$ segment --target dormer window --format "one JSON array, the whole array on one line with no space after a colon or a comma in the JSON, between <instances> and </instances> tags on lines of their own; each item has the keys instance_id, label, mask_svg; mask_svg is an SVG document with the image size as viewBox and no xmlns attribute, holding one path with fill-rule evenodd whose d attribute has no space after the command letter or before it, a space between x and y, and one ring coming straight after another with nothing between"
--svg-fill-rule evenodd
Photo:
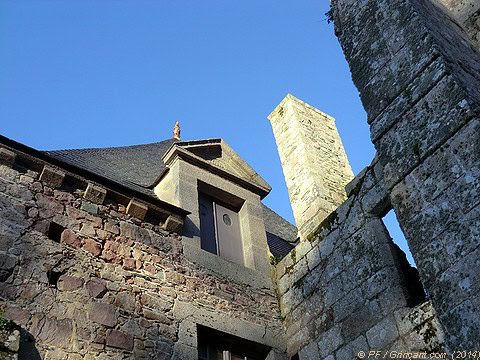
<instances>
[{"instance_id":1,"label":"dormer window","mask_svg":"<svg viewBox=\"0 0 480 360\"><path fill-rule=\"evenodd\" d=\"M233 206L212 197L199 191L199 208L201 248L204 250L222 257L238 264L244 265L243 251L240 224L240 220L238 210Z\"/></svg>"}]
</instances>

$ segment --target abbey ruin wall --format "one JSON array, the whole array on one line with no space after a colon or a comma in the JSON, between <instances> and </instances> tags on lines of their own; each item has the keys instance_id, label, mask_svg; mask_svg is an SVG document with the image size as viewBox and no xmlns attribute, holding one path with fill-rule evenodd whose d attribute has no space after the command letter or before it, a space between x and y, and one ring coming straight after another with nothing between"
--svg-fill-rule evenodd
<instances>
[{"instance_id":1,"label":"abbey ruin wall","mask_svg":"<svg viewBox=\"0 0 480 360\"><path fill-rule=\"evenodd\" d=\"M298 352L300 359L355 359L358 353L373 350L394 351L404 351L434 353L443 351L443 334L434 310L426 298L415 270L409 266L404 253L394 244L381 218L390 208L389 196L382 181L382 170L380 165L375 161L348 186L349 199L319 225L313 233L276 266L276 271L282 316L285 321L288 351L290 356Z\"/></svg>"},{"instance_id":2,"label":"abbey ruin wall","mask_svg":"<svg viewBox=\"0 0 480 360\"><path fill-rule=\"evenodd\" d=\"M384 1L334 0L332 6L335 30L351 69L352 77L368 115L372 138L382 167L385 186L391 194L391 202L407 239L424 285L444 331L448 350L474 349L480 339L479 295L478 290L480 285L478 235L480 224L478 220L480 181L480 150L479 146L480 114L480 59L478 48L469 41L452 17L434 1L420 0Z\"/></svg>"},{"instance_id":3,"label":"abbey ruin wall","mask_svg":"<svg viewBox=\"0 0 480 360\"><path fill-rule=\"evenodd\" d=\"M480 3L475 0L436 0L447 8L451 15L464 30L467 35L472 41L477 48L480 48Z\"/></svg>"}]
</instances>

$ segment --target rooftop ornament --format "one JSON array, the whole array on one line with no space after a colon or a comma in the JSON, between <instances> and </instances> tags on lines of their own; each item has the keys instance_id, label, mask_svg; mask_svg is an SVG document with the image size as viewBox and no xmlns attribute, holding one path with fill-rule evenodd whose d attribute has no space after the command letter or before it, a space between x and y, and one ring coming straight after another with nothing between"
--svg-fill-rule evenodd
<instances>
[{"instance_id":1,"label":"rooftop ornament","mask_svg":"<svg viewBox=\"0 0 480 360\"><path fill-rule=\"evenodd\" d=\"M180 131L181 133L180 129L179 122L177 119L173 132L173 136L174 134L173 138L179 140L180 140Z\"/></svg>"}]
</instances>

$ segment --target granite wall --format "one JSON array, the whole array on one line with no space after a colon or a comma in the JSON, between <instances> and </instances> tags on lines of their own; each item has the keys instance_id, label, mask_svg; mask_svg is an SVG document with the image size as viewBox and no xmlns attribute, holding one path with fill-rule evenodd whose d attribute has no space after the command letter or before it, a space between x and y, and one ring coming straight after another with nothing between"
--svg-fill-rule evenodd
<instances>
[{"instance_id":1,"label":"granite wall","mask_svg":"<svg viewBox=\"0 0 480 360\"><path fill-rule=\"evenodd\" d=\"M436 0L445 6L456 21L477 48L478 50L480 47L480 2L473 0Z\"/></svg>"},{"instance_id":2,"label":"granite wall","mask_svg":"<svg viewBox=\"0 0 480 360\"><path fill-rule=\"evenodd\" d=\"M332 8L335 30L351 69L353 79L368 115L372 139L383 168L382 176L386 188L391 194L391 201L418 267L420 276L444 331L449 351L462 350L473 351L480 342L479 289L480 285L478 236L480 229L479 217L480 165L480 58L478 50L467 38L445 8L430 0L333 0ZM472 5L477 2L463 2Z\"/></svg>"},{"instance_id":3,"label":"granite wall","mask_svg":"<svg viewBox=\"0 0 480 360\"><path fill-rule=\"evenodd\" d=\"M282 317L285 321L288 353L291 357L297 352L301 360L313 359L348 360L360 358L371 351L381 351L382 358L389 358L395 352L421 352L431 354L444 354L442 333L434 310L426 297L415 269L410 267L403 252L393 243L382 221L382 216L391 209L388 193L382 180L382 167L375 159L370 166L361 173L347 186L348 200L322 222L312 234L298 245L294 251L277 265L276 272Z\"/></svg>"}]
</instances>

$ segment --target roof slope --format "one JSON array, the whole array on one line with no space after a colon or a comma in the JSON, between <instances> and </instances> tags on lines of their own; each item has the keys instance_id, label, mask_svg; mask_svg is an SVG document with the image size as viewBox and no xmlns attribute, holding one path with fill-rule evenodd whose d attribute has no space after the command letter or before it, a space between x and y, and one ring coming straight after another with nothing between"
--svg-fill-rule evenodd
<instances>
[{"instance_id":1,"label":"roof slope","mask_svg":"<svg viewBox=\"0 0 480 360\"><path fill-rule=\"evenodd\" d=\"M43 151L47 154L61 161L88 171L125 186L134 191L139 191L157 199L152 189L156 181L166 168L162 158L171 146L180 141L175 139L169 139L164 141L149 144L104 148L69 149L63 150ZM264 205L264 217L268 243L273 255L278 256L284 256L292 249L297 235L297 228Z\"/></svg>"},{"instance_id":2,"label":"roof slope","mask_svg":"<svg viewBox=\"0 0 480 360\"><path fill-rule=\"evenodd\" d=\"M153 192L148 189L165 169L165 165L162 160L162 157L172 144L179 141L175 139L169 139L164 141L148 144L128 146L104 148L97 148L75 149L48 151L43 151L47 154L57 159L104 177L127 186L134 190L141 191L150 195L154 196Z\"/></svg>"}]
</instances>

